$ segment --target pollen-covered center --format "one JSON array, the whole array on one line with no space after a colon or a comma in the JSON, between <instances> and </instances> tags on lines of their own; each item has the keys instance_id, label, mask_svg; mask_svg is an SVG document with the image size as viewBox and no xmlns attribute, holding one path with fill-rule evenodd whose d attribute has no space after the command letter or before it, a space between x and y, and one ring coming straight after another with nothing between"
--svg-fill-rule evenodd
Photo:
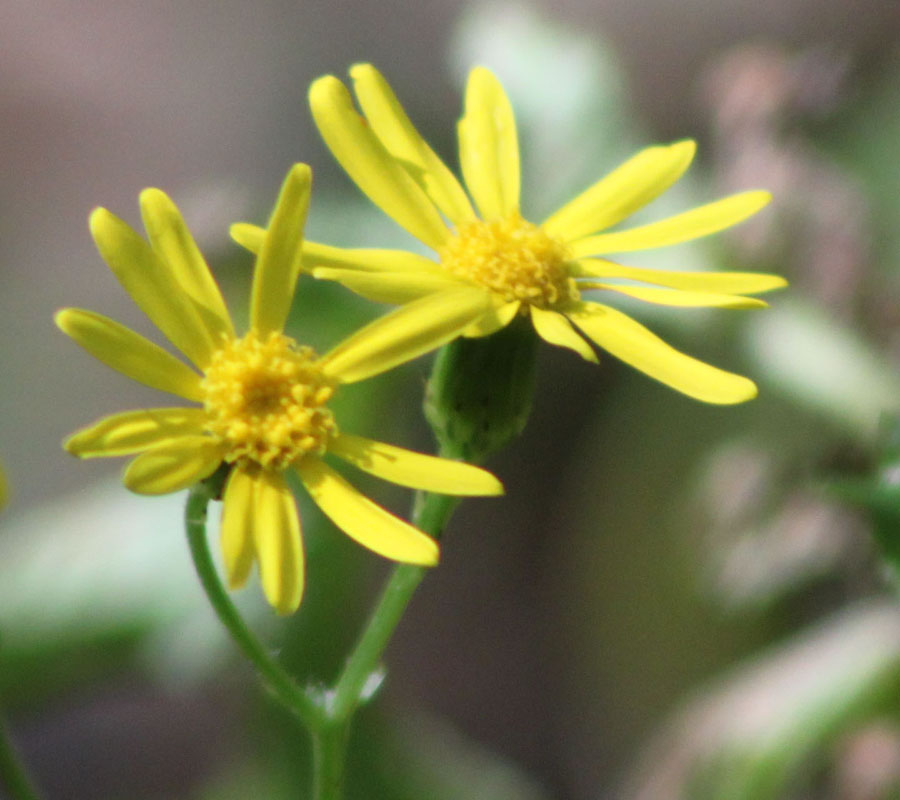
<instances>
[{"instance_id":1,"label":"pollen-covered center","mask_svg":"<svg viewBox=\"0 0 900 800\"><path fill-rule=\"evenodd\" d=\"M282 469L308 453L324 454L329 439L337 430L332 413L325 405L333 394L334 384L316 365L317 356L311 348L297 346L292 339L274 331L264 339L251 332L242 339L230 341L216 352L203 380L208 431L228 444L227 462L254 462L267 468Z\"/></svg>"},{"instance_id":2,"label":"pollen-covered center","mask_svg":"<svg viewBox=\"0 0 900 800\"><path fill-rule=\"evenodd\" d=\"M501 295L507 302L518 301L544 308L552 307L563 301L579 299L578 290L567 269L568 253L564 244L550 236L539 227L523 219L518 213L493 221L476 221L462 224L440 252L440 264L453 275L471 280Z\"/></svg>"}]
</instances>

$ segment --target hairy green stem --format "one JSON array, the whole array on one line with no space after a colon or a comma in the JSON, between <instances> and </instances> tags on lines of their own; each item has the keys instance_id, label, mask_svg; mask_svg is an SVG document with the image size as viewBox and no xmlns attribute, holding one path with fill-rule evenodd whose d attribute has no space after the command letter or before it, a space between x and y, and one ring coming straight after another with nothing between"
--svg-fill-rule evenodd
<instances>
[{"instance_id":1,"label":"hairy green stem","mask_svg":"<svg viewBox=\"0 0 900 800\"><path fill-rule=\"evenodd\" d=\"M239 648L255 667L263 683L276 699L299 718L311 730L323 723L320 707L314 698L305 692L296 682L274 659L250 630L231 601L221 582L211 556L206 533L207 508L209 501L217 497L221 481L216 482L212 478L197 485L191 490L187 503L185 517L186 531L191 553L198 576L210 602L217 615Z\"/></svg>"},{"instance_id":2,"label":"hairy green stem","mask_svg":"<svg viewBox=\"0 0 900 800\"><path fill-rule=\"evenodd\" d=\"M39 800L40 796L25 769L7 732L4 720L0 717L0 784L6 787L12 800Z\"/></svg>"}]
</instances>

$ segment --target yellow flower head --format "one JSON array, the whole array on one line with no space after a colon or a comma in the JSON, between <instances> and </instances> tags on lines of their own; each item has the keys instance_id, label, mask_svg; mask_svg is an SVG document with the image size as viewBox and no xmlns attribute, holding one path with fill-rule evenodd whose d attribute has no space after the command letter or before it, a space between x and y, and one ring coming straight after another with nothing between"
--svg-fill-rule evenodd
<instances>
[{"instance_id":1,"label":"yellow flower head","mask_svg":"<svg viewBox=\"0 0 900 800\"><path fill-rule=\"evenodd\" d=\"M521 314L529 316L537 333L549 343L570 348L589 361L598 361L591 342L656 379L692 397L711 403L733 404L755 397L756 387L749 379L723 371L674 350L637 322L608 305L582 300L582 290L604 290L663 305L750 308L765 306L761 300L744 296L786 286L780 276L743 273L682 273L625 266L604 258L608 254L647 249L687 241L725 229L754 214L771 199L767 192L749 190L658 222L617 232L602 233L653 200L679 179L694 158L695 144L688 140L644 149L538 225L521 218L519 150L514 116L507 96L493 74L480 66L471 72L465 95L465 112L458 125L460 161L466 190L416 131L386 81L374 67L362 63L350 69L361 115L346 88L336 77L326 76L313 83L310 92L311 111L327 146L362 191L387 214L436 253L436 260L405 252L378 250L342 250L308 242L304 247L305 262L316 277L336 280L372 300L399 302L462 289L490 297L490 308L473 313L465 336L486 336ZM258 249L263 232L245 224L232 228L233 237L250 249Z\"/></svg>"},{"instance_id":2,"label":"yellow flower head","mask_svg":"<svg viewBox=\"0 0 900 800\"><path fill-rule=\"evenodd\" d=\"M223 462L233 465L225 485L221 540L229 585L234 589L244 584L257 561L266 597L279 613L292 613L300 603L304 582L300 519L283 473L292 468L321 510L352 538L389 559L424 565L437 564L439 549L432 539L363 496L322 459L329 453L379 477L408 487L459 495L501 494L500 482L484 470L340 432L328 404L338 387L382 372L454 338L476 308L471 298L426 298L366 326L322 357L283 334L299 272L303 228L308 206L311 177L307 166L297 164L288 174L256 260L250 306L250 332L238 337L220 292L178 209L162 191L147 188L139 200L149 242L104 208L93 211L89 224L99 251L126 290L171 343L193 363L195 369L138 334L97 313L67 308L56 315L57 325L91 354L128 377L197 404L193 406L146 409L117 413L73 434L63 446L79 458L136 455L124 472L125 486L142 494L162 494L184 489L211 475ZM448 301L462 312L436 314Z\"/></svg>"}]
</instances>

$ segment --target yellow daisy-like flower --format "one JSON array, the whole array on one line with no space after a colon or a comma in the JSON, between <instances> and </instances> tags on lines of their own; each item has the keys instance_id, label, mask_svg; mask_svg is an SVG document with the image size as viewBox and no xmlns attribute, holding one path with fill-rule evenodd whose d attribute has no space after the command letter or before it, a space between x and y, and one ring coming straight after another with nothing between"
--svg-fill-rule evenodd
<instances>
[{"instance_id":1,"label":"yellow daisy-like flower","mask_svg":"<svg viewBox=\"0 0 900 800\"><path fill-rule=\"evenodd\" d=\"M737 194L660 221L623 231L601 233L643 207L676 182L692 161L696 145L688 140L644 149L536 226L520 215L520 173L518 141L512 108L497 78L484 67L472 70L465 94L465 112L458 126L461 169L468 193L415 129L382 75L371 64L350 69L362 116L355 109L349 92L337 78L328 75L314 82L310 91L311 110L324 140L341 165L369 198L405 229L436 252L436 261L405 251L339 249L306 242L304 260L317 277L336 280L370 299L397 303L466 287L484 292L493 300L489 310L474 312L466 336L485 336L508 324L518 314L529 315L537 333L549 343L570 348L592 363L599 359L587 339L650 376L690 396L710 403L735 404L757 395L751 380L716 368L678 352L634 320L608 305L582 300L583 289L603 290L669 306L747 308L766 306L761 300L744 296L786 286L780 276L748 273L683 273L623 266L604 257L609 254L653 248L691 240L725 229L754 214L771 199L765 190ZM233 238L253 250L259 248L262 232L246 224L232 227Z\"/></svg>"},{"instance_id":2,"label":"yellow daisy-like flower","mask_svg":"<svg viewBox=\"0 0 900 800\"><path fill-rule=\"evenodd\" d=\"M78 457L137 455L125 469L124 484L135 492L154 495L185 489L210 475L224 462L233 466L225 484L221 539L229 586L242 587L257 561L266 597L279 613L290 613L299 606L305 581L299 513L283 473L292 468L320 509L354 540L389 559L423 565L437 564L439 549L434 540L363 496L322 459L329 453L379 477L409 487L457 495L502 494L501 484L489 473L474 466L417 453L339 431L328 403L338 386L375 375L431 349L456 336L479 301L470 295L409 305L365 327L321 357L283 333L300 267L302 232L308 206L311 176L306 165L295 165L285 181L255 264L250 307L250 332L238 337L219 289L176 206L161 190L146 189L139 200L149 241L102 207L91 214L90 229L101 255L140 308L198 371L143 337L108 318L87 310L65 309L56 314L57 325L92 355L132 379L201 405L146 409L117 413L73 434L63 447Z\"/></svg>"}]
</instances>

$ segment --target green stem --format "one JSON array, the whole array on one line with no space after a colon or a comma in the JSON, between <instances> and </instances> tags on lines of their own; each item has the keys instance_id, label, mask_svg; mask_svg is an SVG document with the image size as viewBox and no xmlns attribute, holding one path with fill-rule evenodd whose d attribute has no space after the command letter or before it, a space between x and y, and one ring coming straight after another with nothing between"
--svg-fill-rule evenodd
<instances>
[{"instance_id":1,"label":"green stem","mask_svg":"<svg viewBox=\"0 0 900 800\"><path fill-rule=\"evenodd\" d=\"M218 495L221 482L220 475L218 482L211 479L200 483L191 490L187 502L185 518L187 536L193 561L201 583L214 610L238 647L255 667L262 681L279 702L298 717L312 730L321 725L323 717L320 707L268 653L243 620L231 601L221 582L211 556L206 533L207 504Z\"/></svg>"},{"instance_id":2,"label":"green stem","mask_svg":"<svg viewBox=\"0 0 900 800\"><path fill-rule=\"evenodd\" d=\"M39 800L40 796L30 779L8 735L4 721L0 718L0 784L5 785L10 794L12 800Z\"/></svg>"},{"instance_id":3,"label":"green stem","mask_svg":"<svg viewBox=\"0 0 900 800\"><path fill-rule=\"evenodd\" d=\"M370 681L378 679L378 671L381 658L415 591L428 572L427 568L402 564L395 568L354 649L350 655L326 703L326 711L330 724L323 726L314 732L315 745L314 750L316 782L315 800L336 800L340 799L347 740L353 715L367 695ZM435 538L439 538L459 498L436 494L425 494L418 497L412 520L414 525Z\"/></svg>"},{"instance_id":4,"label":"green stem","mask_svg":"<svg viewBox=\"0 0 900 800\"><path fill-rule=\"evenodd\" d=\"M343 793L343 780L349 725L344 720L339 723L328 722L312 731L313 741L314 785L313 796L314 800L340 800Z\"/></svg>"}]
</instances>

